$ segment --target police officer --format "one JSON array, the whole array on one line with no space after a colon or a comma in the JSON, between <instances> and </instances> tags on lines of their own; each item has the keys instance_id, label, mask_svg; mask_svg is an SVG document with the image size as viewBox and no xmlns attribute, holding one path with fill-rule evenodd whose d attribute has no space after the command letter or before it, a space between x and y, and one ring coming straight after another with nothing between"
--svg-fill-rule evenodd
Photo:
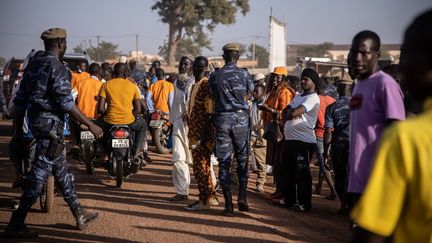
<instances>
[{"instance_id":1,"label":"police officer","mask_svg":"<svg viewBox=\"0 0 432 243\"><path fill-rule=\"evenodd\" d=\"M219 164L219 178L225 200L225 208L223 212L224 216L233 216L233 210L232 197L230 189L230 170L232 159L232 153L234 147L234 154L238 164L237 171L239 182L238 207L239 211L249 211L246 199L246 190L248 178L248 154L249 128L248 105L245 99L245 96L252 93L254 88L252 77L247 71L236 66L239 55L240 46L238 44L230 43L223 46L223 57L226 65L215 71L211 76L209 80L210 86L210 91L213 95L215 100L215 110L217 114L214 121L216 130L216 154Z\"/></svg>"},{"instance_id":2,"label":"police officer","mask_svg":"<svg viewBox=\"0 0 432 243\"><path fill-rule=\"evenodd\" d=\"M82 230L99 214L87 212L80 206L71 176L69 172L65 157L65 145L63 139L63 130L65 113L69 113L73 118L88 126L91 132L99 139L102 135L102 129L93 123L80 113L73 101L71 93L71 74L61 61L66 49L66 30L59 28L52 28L43 32L41 36L45 46L45 53L41 56L34 59L29 65L26 70L18 92L14 102L16 107L15 128L14 135L17 139L21 139L23 135L22 126L26 109L29 121L29 126L36 140L37 146L35 158L22 195L18 209L14 211L5 232L5 238L30 238L37 237L38 233L27 228L24 222L27 214L36 200L49 173L53 174L59 189L74 215L77 229Z\"/></svg>"}]
</instances>

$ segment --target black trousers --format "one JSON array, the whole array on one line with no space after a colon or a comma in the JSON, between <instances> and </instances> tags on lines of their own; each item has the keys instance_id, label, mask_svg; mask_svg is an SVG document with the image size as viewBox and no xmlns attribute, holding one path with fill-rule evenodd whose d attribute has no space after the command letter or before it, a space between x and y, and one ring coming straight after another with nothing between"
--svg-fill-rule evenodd
<instances>
[{"instance_id":1,"label":"black trousers","mask_svg":"<svg viewBox=\"0 0 432 243\"><path fill-rule=\"evenodd\" d=\"M335 188L337 193L339 197L344 203L348 203L349 200L347 192L348 176L348 170L349 148L349 141L336 141L332 143L331 152L333 168L335 175Z\"/></svg>"},{"instance_id":2,"label":"black trousers","mask_svg":"<svg viewBox=\"0 0 432 243\"><path fill-rule=\"evenodd\" d=\"M298 203L304 206L306 210L311 210L312 190L312 179L309 165L311 157L315 147L315 143L307 143L296 140L285 140L281 160L281 171L282 175L280 179L283 185L282 190L287 206L291 206Z\"/></svg>"}]
</instances>

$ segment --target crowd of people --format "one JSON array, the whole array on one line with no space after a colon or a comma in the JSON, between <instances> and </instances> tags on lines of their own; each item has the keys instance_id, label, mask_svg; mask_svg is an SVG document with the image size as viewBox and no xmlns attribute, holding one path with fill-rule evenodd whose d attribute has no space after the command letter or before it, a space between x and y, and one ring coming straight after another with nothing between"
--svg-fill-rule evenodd
<instances>
[{"instance_id":1,"label":"crowd of people","mask_svg":"<svg viewBox=\"0 0 432 243\"><path fill-rule=\"evenodd\" d=\"M154 62L147 73L137 67L135 60L121 60L112 67L108 64L78 65L71 70L62 63L61 59L66 49L66 30L57 28L49 29L41 34L46 49L32 55L14 99L14 145L23 141L29 131L36 141L36 153L33 160L34 165L27 179L18 209L14 211L5 232L7 237L16 238L36 237L37 233L26 227L24 221L50 171L55 176L58 186L76 219L78 229L83 229L97 217L97 213L87 212L79 204L63 151L64 143L51 139L53 131L59 138L64 136L65 113L69 115L75 125L85 124L98 139L105 139L111 125L126 124L136 133L132 153L135 160L141 155L146 158L146 116L157 110L172 123L172 178L175 194L169 201L183 201L188 199L191 178L189 166L198 185L199 194L197 202L185 206L186 210L205 210L220 204L215 190L220 186L225 201L223 215L235 216L231 188L233 177L238 181L237 209L248 212L247 193L250 160L257 175L255 191L264 196L268 173L274 176L275 191L265 196L275 203L295 211L306 212L311 211L313 189L310 165L315 157L320 170L314 192L320 194L324 179L330 188L328 199L340 198L340 214L351 215L355 241L361 242L384 241L390 238L397 242L430 242L432 238L432 189L429 179L432 174L431 125L430 98L432 94L432 10L416 18L405 33L399 65L393 65L381 71L378 65L381 42L377 33L367 30L354 35L348 57L349 78L322 77L313 69L305 68L299 77L288 74L286 67L276 67L270 74L252 74L236 65L239 58L240 45L228 42L222 49L225 65L210 72L208 59L203 56L182 56L179 62L177 74L167 77L159 62ZM219 168L218 181L213 171L212 155L217 158ZM419 116L402 123L406 116ZM422 109L417 108L425 101Z\"/></svg>"}]
</instances>

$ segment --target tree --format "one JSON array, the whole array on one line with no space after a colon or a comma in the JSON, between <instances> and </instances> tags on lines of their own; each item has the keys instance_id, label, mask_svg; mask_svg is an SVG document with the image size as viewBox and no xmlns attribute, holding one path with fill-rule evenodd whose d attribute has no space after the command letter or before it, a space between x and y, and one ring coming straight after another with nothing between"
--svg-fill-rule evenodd
<instances>
[{"instance_id":1,"label":"tree","mask_svg":"<svg viewBox=\"0 0 432 243\"><path fill-rule=\"evenodd\" d=\"M324 43L313 46L308 46L300 47L297 51L297 56L300 57L327 57L329 56L329 52L328 52L332 47L333 49L334 44L329 42L324 42Z\"/></svg>"},{"instance_id":2,"label":"tree","mask_svg":"<svg viewBox=\"0 0 432 243\"><path fill-rule=\"evenodd\" d=\"M186 0L162 0L157 2L152 6L152 10L156 10L160 16L162 22L168 24L168 33L167 54L166 59L169 65L174 65L175 61L175 55L177 52L177 48L182 39L188 38L192 39L195 43L203 48L211 49L210 43L204 31L205 29L212 32L218 24L231 24L235 23L236 12L239 9L244 16L249 10L249 5L248 0Z\"/></svg>"},{"instance_id":3,"label":"tree","mask_svg":"<svg viewBox=\"0 0 432 243\"><path fill-rule=\"evenodd\" d=\"M246 54L247 52L247 46L244 44L239 44L239 55L242 56Z\"/></svg>"},{"instance_id":4,"label":"tree","mask_svg":"<svg viewBox=\"0 0 432 243\"><path fill-rule=\"evenodd\" d=\"M87 51L81 47L83 46L79 45L81 46L77 46L73 48L73 52L76 53L83 53Z\"/></svg>"},{"instance_id":5,"label":"tree","mask_svg":"<svg viewBox=\"0 0 432 243\"><path fill-rule=\"evenodd\" d=\"M201 55L202 51L202 46L196 44L192 39L188 38L184 39L182 39L178 44L177 49L176 47L175 59L178 60L183 56L187 55L191 55L195 57ZM165 56L165 58L168 54L168 43L165 41L163 45L159 47L159 55L161 56Z\"/></svg>"},{"instance_id":6,"label":"tree","mask_svg":"<svg viewBox=\"0 0 432 243\"><path fill-rule=\"evenodd\" d=\"M6 63L6 59L4 57L0 57L0 67L4 67Z\"/></svg>"},{"instance_id":7,"label":"tree","mask_svg":"<svg viewBox=\"0 0 432 243\"><path fill-rule=\"evenodd\" d=\"M269 63L269 53L266 48L259 45L255 44L255 60L258 60L258 67L263 68L268 67ZM248 49L249 53L249 58L253 58L253 48L254 48L253 44L251 44Z\"/></svg>"},{"instance_id":8,"label":"tree","mask_svg":"<svg viewBox=\"0 0 432 243\"><path fill-rule=\"evenodd\" d=\"M105 60L114 58L120 55L120 51L117 51L118 45L108 42L102 40L98 47L92 47L84 50L81 46L76 46L78 47L73 48L74 52L79 53L84 53L84 51L90 56L92 60L100 62L106 61Z\"/></svg>"}]
</instances>

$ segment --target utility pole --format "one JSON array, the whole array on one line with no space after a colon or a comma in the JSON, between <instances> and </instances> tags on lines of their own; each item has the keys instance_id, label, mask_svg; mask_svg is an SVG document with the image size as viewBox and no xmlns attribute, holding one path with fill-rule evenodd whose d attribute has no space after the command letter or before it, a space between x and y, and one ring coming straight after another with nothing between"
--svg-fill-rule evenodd
<instances>
[{"instance_id":1,"label":"utility pole","mask_svg":"<svg viewBox=\"0 0 432 243\"><path fill-rule=\"evenodd\" d=\"M135 35L136 39L135 37L136 41L135 39L136 44L135 42L136 45L135 48L136 53L136 57L134 58L138 59L138 34Z\"/></svg>"},{"instance_id":2,"label":"utility pole","mask_svg":"<svg viewBox=\"0 0 432 243\"><path fill-rule=\"evenodd\" d=\"M252 46L253 44L252 52L252 56L253 60L251 61L253 61L252 65L253 73L255 73L255 48L256 36L253 37L253 42Z\"/></svg>"},{"instance_id":3,"label":"utility pole","mask_svg":"<svg viewBox=\"0 0 432 243\"><path fill-rule=\"evenodd\" d=\"M101 60L100 45L100 37L102 37L98 35L97 38L97 48L98 52L97 57L98 57L98 61L103 61Z\"/></svg>"}]
</instances>

